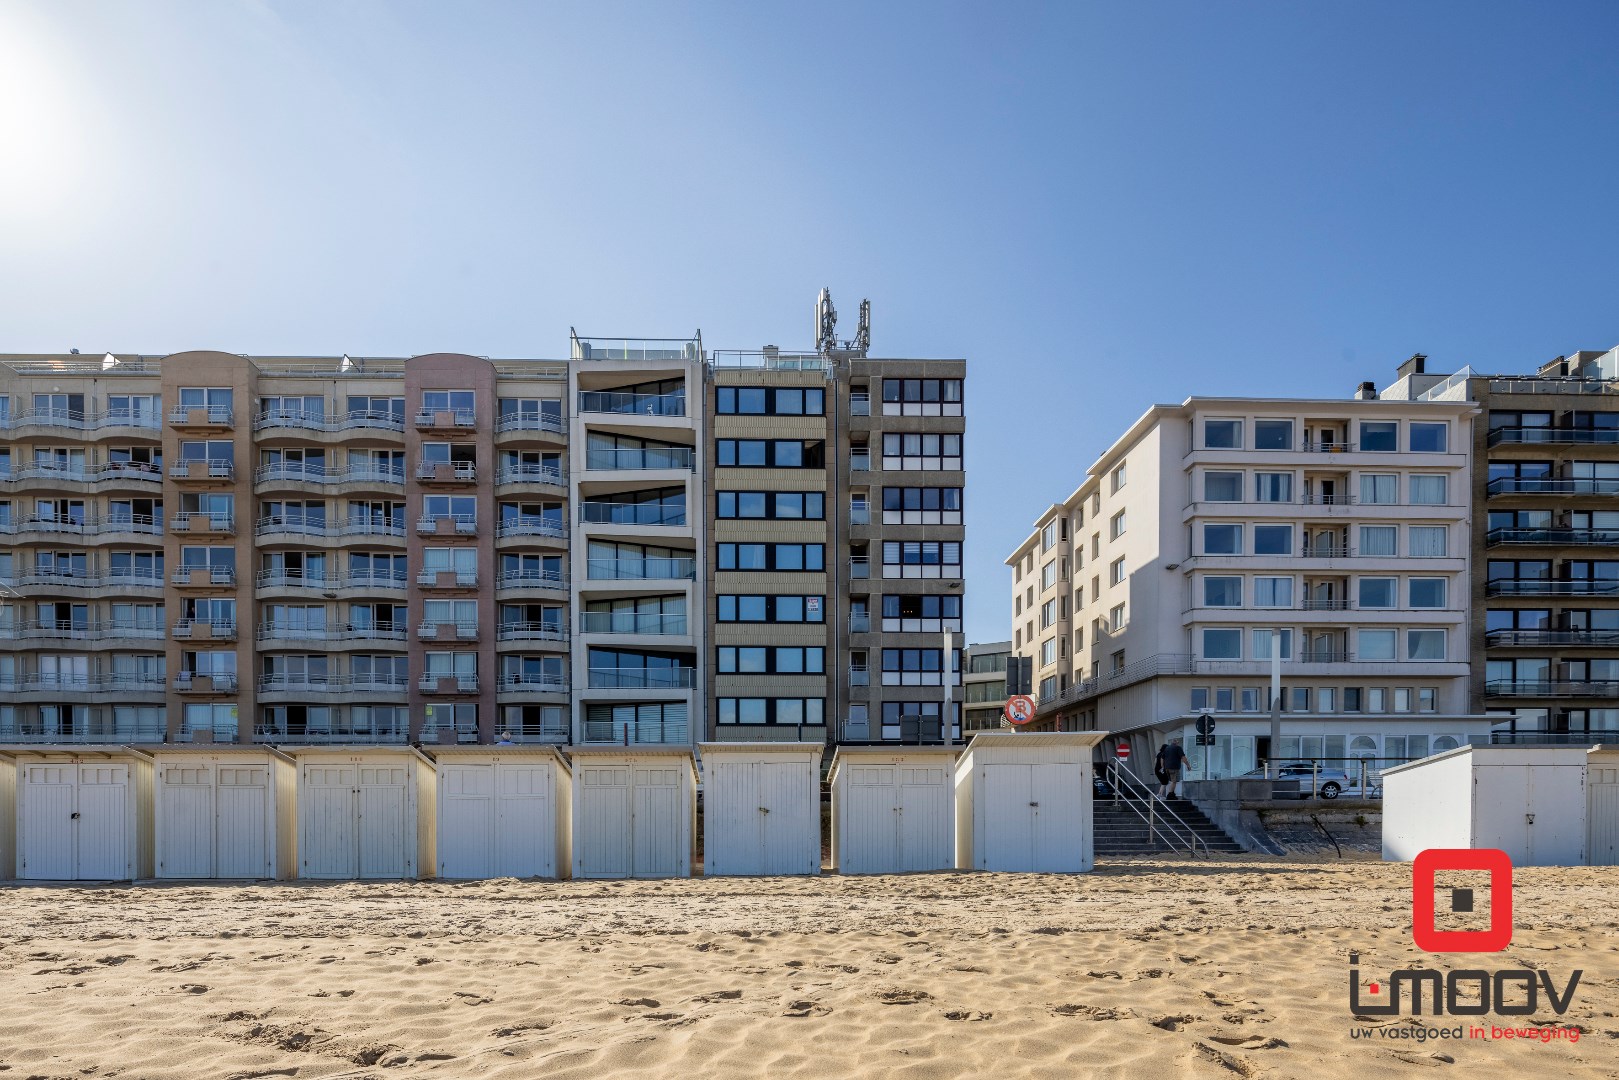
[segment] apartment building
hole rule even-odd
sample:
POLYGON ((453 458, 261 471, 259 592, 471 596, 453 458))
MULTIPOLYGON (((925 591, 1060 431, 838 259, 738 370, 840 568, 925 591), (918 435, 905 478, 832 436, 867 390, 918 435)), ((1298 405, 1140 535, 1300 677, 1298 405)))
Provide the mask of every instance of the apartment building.
POLYGON ((1007 729, 1011 726, 1004 718, 1004 708, 1008 697, 1006 672, 1007 660, 1012 654, 1012 641, 970 644, 964 652, 964 705, 965 728, 968 734, 978 731, 1007 729))
POLYGON ((1460 744, 1489 726, 1468 709, 1469 457, 1475 408, 1465 403, 1380 401, 1323 401, 1202 398, 1152 408, 1097 460, 1075 492, 1037 517, 1034 531, 1006 560, 1013 570, 1013 651, 1033 659, 1041 725, 1143 735, 1141 750, 1175 734, 1211 776, 1239 774, 1274 756, 1405 759, 1460 744), (1284 718, 1279 745, 1272 747, 1269 686, 1273 650, 1279 650, 1284 718), (1205 761, 1191 725, 1203 713, 1216 718, 1217 734, 1205 761))
POLYGON ((1475 661, 1470 689, 1471 707, 1493 715, 1496 741, 1597 743, 1619 738, 1619 348, 1608 352, 1582 351, 1554 359, 1530 375, 1482 374, 1468 367, 1452 374, 1429 374, 1426 356, 1416 355, 1399 369, 1397 381, 1381 394, 1385 400, 1468 401, 1481 411, 1472 439, 1472 617, 1469 630, 1475 661))
POLYGON ((573 337, 569 360, 495 360, 449 353, 403 358, 248 357, 209 351, 162 356, 0 355, 0 742, 493 742, 503 733, 521 741, 693 743, 705 738, 881 741, 943 738, 944 634, 961 630, 963 361, 868 360, 864 345, 844 342, 807 356, 705 353, 700 335, 669 342, 573 337))

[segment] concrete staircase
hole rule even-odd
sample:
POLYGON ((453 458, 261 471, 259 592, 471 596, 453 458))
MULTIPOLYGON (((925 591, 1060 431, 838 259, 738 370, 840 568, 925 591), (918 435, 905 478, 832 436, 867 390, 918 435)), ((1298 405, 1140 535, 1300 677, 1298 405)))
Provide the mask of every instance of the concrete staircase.
MULTIPOLYGON (((1154 836, 1147 822, 1123 800, 1099 797, 1094 800, 1094 822, 1095 854, 1099 860, 1114 856, 1161 854, 1186 850, 1185 832, 1188 828, 1203 842, 1197 845, 1198 854, 1202 855, 1204 843, 1210 853, 1241 853, 1245 849, 1211 821, 1191 802, 1182 798, 1173 798, 1164 802, 1185 824, 1185 829, 1172 817, 1168 818, 1168 826, 1154 836)), ((1136 798, 1133 805, 1140 807, 1142 803, 1136 798)))

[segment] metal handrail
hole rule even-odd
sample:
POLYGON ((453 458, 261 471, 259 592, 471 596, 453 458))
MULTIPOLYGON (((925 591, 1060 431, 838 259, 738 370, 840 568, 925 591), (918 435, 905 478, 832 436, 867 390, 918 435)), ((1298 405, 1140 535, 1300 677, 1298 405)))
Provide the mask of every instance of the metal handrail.
POLYGON ((1109 761, 1103 766, 1117 798, 1138 815, 1149 826, 1149 834, 1156 843, 1161 826, 1173 840, 1185 845, 1189 854, 1197 855, 1197 845, 1202 844, 1204 856, 1210 854, 1207 842, 1164 801, 1156 797, 1137 778, 1123 770, 1116 761, 1109 761), (1138 806, 1132 799, 1131 785, 1141 790, 1136 797, 1141 798, 1142 806, 1138 806), (1159 811, 1174 821, 1174 825, 1158 820, 1159 811))

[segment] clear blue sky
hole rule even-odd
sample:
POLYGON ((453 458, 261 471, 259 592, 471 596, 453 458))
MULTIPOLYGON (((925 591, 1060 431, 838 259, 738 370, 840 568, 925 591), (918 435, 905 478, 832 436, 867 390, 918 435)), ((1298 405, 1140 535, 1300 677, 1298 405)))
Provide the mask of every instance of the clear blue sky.
POLYGON ((1043 507, 1069 493, 1095 455, 1149 404, 1200 392, 1342 396, 1419 350, 1439 364, 1522 371, 1561 352, 1619 344, 1612 252, 1619 209, 1619 7, 1611 3, 791 3, 101 3, 0 1, 0 351, 223 349, 247 353, 565 355, 568 326, 590 333, 673 337, 701 328, 710 347, 808 346, 814 292, 830 285, 850 331, 859 298, 873 299, 875 354, 969 357, 969 638, 1008 637, 1008 575, 1000 563, 1043 507))

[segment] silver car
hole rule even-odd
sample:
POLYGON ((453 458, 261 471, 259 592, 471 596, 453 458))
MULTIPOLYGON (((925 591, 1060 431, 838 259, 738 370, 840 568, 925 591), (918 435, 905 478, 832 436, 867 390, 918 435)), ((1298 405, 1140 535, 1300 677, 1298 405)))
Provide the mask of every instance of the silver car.
MULTIPOLYGON (((1308 798, 1314 793, 1327 800, 1336 799, 1343 791, 1359 792, 1360 778, 1337 768, 1316 766, 1308 762, 1293 762, 1280 764, 1275 772, 1273 794, 1279 798, 1287 797, 1308 798)), ((1369 797, 1380 796, 1380 786, 1368 776, 1367 784, 1369 797)), ((1244 774, 1244 778, 1263 779, 1267 774, 1261 769, 1244 774)))

